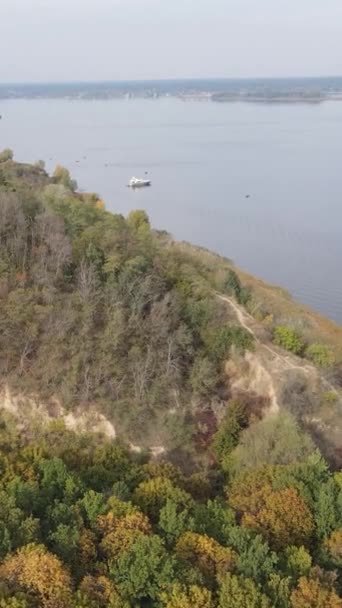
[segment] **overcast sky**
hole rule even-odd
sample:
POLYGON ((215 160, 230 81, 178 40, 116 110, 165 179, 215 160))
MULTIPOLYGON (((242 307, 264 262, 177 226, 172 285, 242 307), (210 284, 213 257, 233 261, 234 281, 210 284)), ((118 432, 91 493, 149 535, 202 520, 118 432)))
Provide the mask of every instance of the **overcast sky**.
POLYGON ((0 82, 133 79, 192 77, 246 77, 263 76, 342 75, 342 0, 0 0, 0 82))

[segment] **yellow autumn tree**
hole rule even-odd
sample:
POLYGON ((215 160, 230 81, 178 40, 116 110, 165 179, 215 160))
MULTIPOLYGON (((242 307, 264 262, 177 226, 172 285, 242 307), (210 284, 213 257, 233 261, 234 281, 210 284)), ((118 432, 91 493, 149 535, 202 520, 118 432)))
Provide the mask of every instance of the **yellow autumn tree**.
POLYGON ((116 559, 123 551, 128 550, 139 536, 151 534, 152 530, 148 518, 139 512, 128 513, 126 516, 117 519, 112 522, 112 528, 103 538, 100 545, 102 550, 108 559, 116 559))
POLYGON ((69 608, 71 595, 71 580, 69 574, 59 559, 48 551, 43 545, 36 545, 32 544, 24 547, 6 559, 0 568, 0 579, 4 581, 7 585, 15 591, 20 590, 35 595, 41 603, 44 608, 69 608))
POLYGON ((141 483, 136 490, 134 497, 137 503, 146 514, 153 520, 158 520, 160 510, 166 503, 168 499, 184 507, 190 506, 192 502, 192 498, 187 492, 176 486, 168 478, 156 477, 141 483))
POLYGON ((77 190, 77 185, 76 181, 71 179, 70 173, 68 169, 60 165, 57 165, 53 173, 52 177, 55 183, 58 183, 73 191, 77 190))
POLYGON ((234 509, 240 513, 248 512, 252 513, 256 512, 264 505, 266 497, 272 493, 272 484, 275 472, 273 466, 266 466, 261 468, 250 470, 243 473, 236 477, 227 491, 229 505, 234 509))
POLYGON ((165 593, 161 594, 161 600, 165 608, 213 608, 214 605, 211 591, 205 588, 193 585, 188 588, 180 584, 175 584, 169 593, 165 593))
POLYGON ((342 567, 342 529, 338 529, 332 533, 325 543, 325 547, 329 555, 333 561, 337 566, 342 567))
POLYGON ((263 535, 276 549, 281 549, 289 545, 305 545, 310 541, 314 528, 314 521, 312 513, 296 489, 292 488, 287 488, 279 490, 272 490, 272 467, 265 467, 258 470, 249 472, 241 476, 232 484, 228 497, 229 503, 240 515, 242 525, 255 529, 263 535))
POLYGON ((192 532, 185 532, 179 539, 176 546, 176 552, 180 558, 191 563, 199 568, 205 575, 213 576, 231 569, 235 563, 236 555, 232 549, 222 546, 215 540, 207 536, 192 532))
POLYGON ((314 522, 312 513, 306 504, 294 488, 288 488, 274 492, 266 496, 264 504, 257 513, 245 513, 242 519, 243 526, 251 527, 263 534, 274 547, 281 549, 289 545, 305 545, 310 541, 314 528, 314 522))
POLYGON ((303 576, 299 581, 297 588, 291 593, 291 608, 342 608, 342 599, 333 591, 322 586, 318 580, 311 580, 303 576))

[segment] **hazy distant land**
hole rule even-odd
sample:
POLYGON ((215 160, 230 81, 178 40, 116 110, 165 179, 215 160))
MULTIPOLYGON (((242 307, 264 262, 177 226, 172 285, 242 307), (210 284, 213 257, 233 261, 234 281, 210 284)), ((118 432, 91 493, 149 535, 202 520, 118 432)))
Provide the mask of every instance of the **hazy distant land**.
POLYGON ((70 99, 99 100, 125 98, 157 98, 170 96, 180 98, 184 100, 193 99, 221 102, 230 102, 239 101, 273 103, 318 103, 328 100, 342 100, 342 77, 332 77, 330 78, 254 79, 216 79, 141 81, 129 81, 77 83, 17 84, 0 84, 0 99, 70 99))

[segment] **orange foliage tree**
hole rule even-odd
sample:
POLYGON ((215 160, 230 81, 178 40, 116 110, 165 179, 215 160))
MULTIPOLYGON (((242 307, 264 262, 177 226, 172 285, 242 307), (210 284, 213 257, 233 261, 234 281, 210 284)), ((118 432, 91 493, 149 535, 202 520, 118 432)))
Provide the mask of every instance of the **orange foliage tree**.
POLYGON ((240 514, 242 525, 252 528, 259 532, 277 549, 281 549, 289 545, 306 545, 310 540, 314 530, 314 521, 312 513, 296 489, 292 488, 287 488, 279 490, 273 490, 271 485, 272 477, 272 468, 267 468, 257 471, 253 471, 241 477, 233 484, 229 498, 230 505, 240 514))
POLYGON ((342 608, 342 601, 333 590, 328 589, 322 586, 318 580, 311 580, 303 576, 299 581, 297 588, 291 593, 291 604, 292 608, 342 608))

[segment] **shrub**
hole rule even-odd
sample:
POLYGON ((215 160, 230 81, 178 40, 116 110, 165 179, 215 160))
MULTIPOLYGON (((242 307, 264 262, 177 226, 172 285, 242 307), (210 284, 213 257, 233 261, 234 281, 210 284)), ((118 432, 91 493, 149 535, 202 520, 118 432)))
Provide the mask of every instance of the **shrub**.
POLYGON ((318 343, 316 343, 311 345, 306 349, 305 353, 306 357, 312 361, 316 365, 323 367, 328 367, 334 363, 334 357, 332 353, 328 347, 318 343))
POLYGON ((8 149, 4 149, 0 154, 0 161, 1 163, 4 162, 11 160, 13 160, 13 152, 12 150, 7 148, 8 149))
POLYGON ((300 335, 293 329, 289 327, 280 325, 275 328, 274 332, 274 336, 273 340, 275 344, 297 355, 302 355, 305 347, 305 345, 300 335))
POLYGON ((326 391, 328 392, 324 393, 324 399, 325 403, 329 404, 333 404, 337 403, 338 399, 338 395, 335 391, 331 390, 332 391, 326 391))
POLYGON ((227 325, 218 330, 215 334, 209 346, 211 356, 217 361, 221 361, 229 356, 231 348, 234 346, 240 351, 244 352, 246 350, 253 350, 254 346, 254 341, 253 337, 245 328, 238 326, 229 326, 227 325))
POLYGON ((227 292, 235 297, 239 303, 245 306, 247 305, 251 298, 251 291, 247 288, 242 286, 239 278, 236 272, 230 269, 224 282, 224 288, 227 292))

